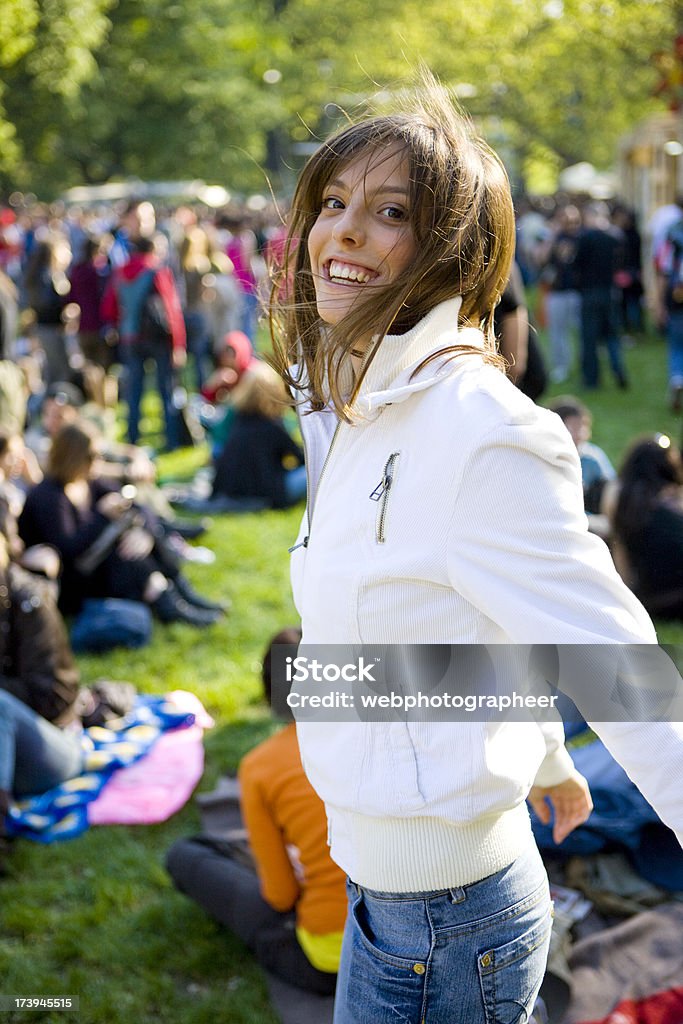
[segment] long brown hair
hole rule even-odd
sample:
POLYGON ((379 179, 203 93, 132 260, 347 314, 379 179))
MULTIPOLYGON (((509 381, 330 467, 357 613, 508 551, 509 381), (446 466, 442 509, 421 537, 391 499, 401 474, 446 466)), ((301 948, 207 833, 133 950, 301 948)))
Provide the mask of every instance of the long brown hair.
POLYGON ((95 445, 96 432, 89 424, 81 422, 64 425, 53 439, 48 458, 47 470, 49 475, 63 485, 73 482, 83 473, 86 467, 92 464, 96 456, 95 445))
MULTIPOLYGON (((503 365, 495 351, 492 314, 508 279, 514 251, 514 216, 508 178, 500 159, 477 134, 450 94, 428 73, 422 72, 422 86, 406 99, 399 113, 376 116, 348 126, 325 142, 304 166, 293 200, 283 260, 275 275, 271 294, 270 319, 274 364, 290 388, 306 392, 313 410, 321 409, 331 400, 341 418, 352 419, 353 403, 368 368, 385 334, 406 333, 443 300, 462 295, 459 326, 482 328, 486 340, 485 359, 503 365), (314 281, 308 251, 308 236, 320 212, 324 188, 354 159, 366 151, 395 152, 398 144, 409 160, 409 219, 419 255, 378 294, 376 289, 360 295, 350 312, 334 327, 324 325, 317 311, 314 281), (374 339, 350 395, 342 394, 341 375, 349 354, 370 334, 374 339)), ((431 357, 474 351, 465 344, 446 348, 431 357)))

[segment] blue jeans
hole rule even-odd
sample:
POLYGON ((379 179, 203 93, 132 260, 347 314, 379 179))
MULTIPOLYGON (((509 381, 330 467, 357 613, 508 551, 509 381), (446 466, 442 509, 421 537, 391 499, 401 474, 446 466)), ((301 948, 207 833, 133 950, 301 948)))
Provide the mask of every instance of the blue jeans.
POLYGON ((242 295, 243 302, 240 320, 240 329, 249 339, 253 343, 255 342, 258 323, 259 305, 260 305, 258 296, 254 293, 245 291, 242 295))
POLYGON ((205 316, 199 311, 192 311, 184 313, 184 319, 186 331, 188 355, 192 356, 194 360, 194 368, 197 391, 201 390, 212 369, 211 336, 209 332, 205 316))
POLYGON ((544 868, 535 846, 502 871, 470 885, 434 893, 411 894, 378 893, 348 883, 349 907, 337 987, 334 1024, 522 1024, 529 1019, 544 975, 551 929, 551 902, 544 868))
POLYGON ((668 317, 666 325, 666 335, 668 347, 668 358, 669 384, 674 387, 683 387, 683 310, 677 310, 668 313, 668 317))
POLYGON ((307 477, 305 465, 301 465, 293 469, 286 471, 284 481, 285 495, 288 506, 296 504, 301 501, 306 497, 307 487, 307 477))
POLYGON ((546 300, 546 313, 550 346, 551 376, 554 380, 563 381, 569 376, 573 361, 573 333, 578 331, 580 323, 581 299, 580 294, 573 290, 549 291, 546 300))
POLYGON ((621 341, 619 333, 619 314, 613 290, 607 287, 585 289, 581 294, 581 365, 583 384, 587 387, 598 387, 600 375, 598 355, 599 342, 605 342, 610 363, 615 378, 620 382, 627 380, 621 352, 621 341))
POLYGON ((162 404, 165 427, 166 446, 170 449, 178 448, 179 439, 179 417, 173 402, 173 372, 171 347, 165 344, 140 340, 121 344, 122 361, 126 371, 126 397, 128 405, 128 441, 132 444, 138 444, 140 409, 144 389, 146 362, 153 361, 156 367, 157 385, 162 404))
POLYGON ((4 690, 0 690, 0 790, 10 791, 16 797, 39 794, 79 774, 83 765, 83 751, 80 737, 77 733, 66 732, 54 726, 4 690))

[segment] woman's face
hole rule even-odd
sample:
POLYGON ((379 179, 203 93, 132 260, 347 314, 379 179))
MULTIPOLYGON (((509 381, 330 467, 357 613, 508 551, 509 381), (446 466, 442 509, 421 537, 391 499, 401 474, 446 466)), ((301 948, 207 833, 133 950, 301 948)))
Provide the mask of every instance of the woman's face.
POLYGON ((382 289, 393 281, 414 259, 417 249, 409 217, 409 166, 407 156, 402 149, 395 147, 360 155, 343 168, 323 190, 321 209, 308 237, 308 251, 314 280, 318 312, 324 323, 336 325, 350 310, 360 295, 366 295, 368 289, 382 289))

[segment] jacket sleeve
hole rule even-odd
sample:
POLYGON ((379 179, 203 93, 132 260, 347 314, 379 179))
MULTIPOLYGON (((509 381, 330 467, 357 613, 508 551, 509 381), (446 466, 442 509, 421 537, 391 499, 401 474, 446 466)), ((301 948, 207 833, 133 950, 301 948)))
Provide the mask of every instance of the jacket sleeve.
POLYGON ((113 273, 106 287, 100 306, 100 312, 101 318, 104 324, 108 324, 117 325, 119 321, 119 314, 118 299, 115 285, 116 279, 116 272, 113 273))
POLYGON ((546 747, 546 754, 534 779, 534 785, 549 787, 564 781, 576 772, 575 766, 565 746, 564 728, 561 721, 554 722, 550 721, 539 723, 546 747))
POLYGON ((168 320, 174 349, 186 349, 186 333, 184 319, 180 300, 171 270, 167 267, 163 267, 156 271, 154 279, 154 286, 162 299, 168 320))
MULTIPOLYGON (((502 628, 512 643, 573 645, 578 672, 573 682, 565 672, 559 681, 620 764, 683 843, 683 725, 667 721, 591 721, 592 687, 609 684, 609 670, 622 656, 615 645, 656 645, 656 634, 647 613, 617 575, 605 543, 588 532, 583 506, 578 456, 559 421, 547 414, 524 423, 499 425, 474 444, 459 482, 448 540, 448 571, 452 585, 468 600, 502 628), (592 664, 601 668, 594 681, 589 675, 592 664)), ((551 777, 560 764, 551 746, 551 777)))
POLYGON ((239 772, 242 816, 249 835, 250 844, 256 863, 263 899, 276 910, 285 913, 293 908, 299 895, 299 889, 280 828, 274 818, 262 787, 248 765, 241 765, 239 772))
POLYGON ((15 653, 14 669, 25 689, 25 702, 44 718, 53 721, 60 719, 73 707, 79 692, 80 676, 70 648, 65 626, 49 584, 33 577, 16 566, 11 566, 12 606, 12 646, 15 653))

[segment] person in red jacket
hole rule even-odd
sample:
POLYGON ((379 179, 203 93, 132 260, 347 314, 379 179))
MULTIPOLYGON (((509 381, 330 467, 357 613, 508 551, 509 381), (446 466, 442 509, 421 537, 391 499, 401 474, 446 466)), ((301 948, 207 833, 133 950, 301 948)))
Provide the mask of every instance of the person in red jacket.
POLYGON ((152 360, 156 365, 157 384, 163 407, 167 450, 177 449, 179 442, 179 416, 173 402, 173 372, 185 365, 186 357, 186 336, 181 304, 170 269, 160 265, 153 239, 140 239, 136 251, 124 266, 114 271, 102 303, 102 318, 104 322, 118 327, 121 357, 127 373, 128 425, 128 440, 133 444, 138 443, 140 410, 145 378, 145 362, 152 360), (159 315, 163 323, 162 329, 155 329, 147 313, 154 294, 161 300, 159 315))

